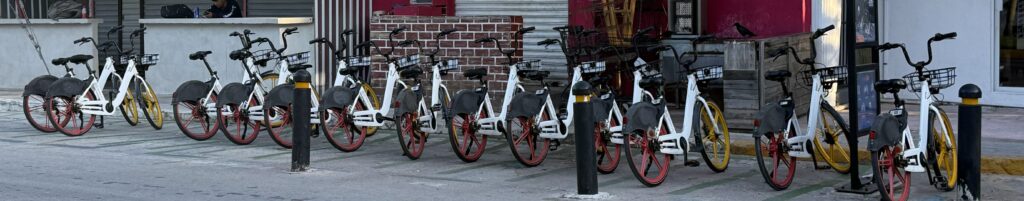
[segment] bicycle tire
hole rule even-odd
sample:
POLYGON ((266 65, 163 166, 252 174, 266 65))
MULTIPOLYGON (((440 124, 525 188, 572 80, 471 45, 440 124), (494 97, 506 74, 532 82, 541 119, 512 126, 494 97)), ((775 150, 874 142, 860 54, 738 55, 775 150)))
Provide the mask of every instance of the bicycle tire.
MULTIPOLYGON (((181 101, 172 105, 173 115, 176 124, 183 134, 191 139, 199 141, 204 141, 209 139, 217 133, 219 128, 220 122, 216 117, 211 118, 206 111, 205 107, 194 101, 181 101), (189 127, 194 120, 198 120, 200 131, 192 131, 189 127), (189 118, 186 119, 182 116, 183 112, 183 108, 188 110, 189 118)), ((215 95, 210 98, 216 99, 215 95)))
POLYGON ((958 172, 958 160, 956 138, 952 130, 951 124, 945 112, 939 107, 940 113, 930 112, 929 129, 929 134, 930 138, 927 151, 928 163, 931 166, 930 169, 934 173, 935 177, 946 179, 937 181, 946 183, 937 183, 936 188, 944 192, 948 192, 954 190, 957 184, 958 172), (951 139, 950 146, 946 147, 945 138, 951 139), (947 129, 941 129, 937 123, 941 123, 947 129))
POLYGON ((700 109, 700 126, 697 127, 701 132, 694 132, 696 139, 700 139, 700 143, 696 143, 698 147, 701 151, 701 155, 708 167, 714 172, 719 173, 724 171, 728 168, 731 156, 731 146, 729 130, 724 116, 716 104, 712 102, 707 102, 713 114, 708 114, 704 107, 700 105, 695 108, 700 109), (705 134, 700 134, 703 132, 716 134, 713 136, 705 134), (709 150, 708 143, 705 139, 709 140, 711 145, 709 150), (714 130, 717 125, 720 130, 714 130), (718 152, 720 146, 722 147, 721 152, 718 152), (709 153, 712 149, 716 152, 709 153), (714 125, 710 127, 709 124, 714 125))
MULTIPOLYGON (((648 135, 646 130, 641 130, 625 136, 623 143, 627 163, 634 177, 638 179, 642 184, 648 187, 654 187, 662 184, 667 177, 668 172, 671 165, 672 156, 668 154, 662 154, 665 162, 658 162, 658 155, 656 150, 660 143, 653 143, 658 139, 649 139, 648 135), (658 174, 651 177, 647 177, 651 167, 651 163, 642 163, 648 159, 658 164, 658 174), (640 158, 634 157, 633 145, 630 143, 639 143, 635 145, 640 149, 640 158), (637 165, 637 160, 641 160, 641 164, 637 165), (644 166, 643 172, 638 166, 644 166), (633 142, 635 138, 637 141, 633 142)), ((663 128, 659 131, 659 136, 667 134, 667 130, 663 128)))
POLYGON ((821 103, 821 125, 820 129, 816 129, 814 135, 814 144, 816 153, 821 153, 814 156, 822 158, 835 172, 842 174, 848 174, 850 170, 850 155, 849 144, 847 140, 847 135, 849 135, 848 128, 844 120, 836 110, 827 103, 821 103), (835 122, 835 126, 830 124, 835 122), (828 145, 827 149, 825 145, 828 145), (830 119, 833 121, 828 121, 830 119))
MULTIPOLYGON (((95 123, 96 115, 84 115, 78 107, 76 103, 77 98, 62 96, 56 96, 48 99, 46 104, 53 107, 44 107, 48 117, 51 122, 62 122, 54 125, 58 131, 67 136, 74 137, 83 135, 91 129, 95 123), (89 116, 87 121, 84 116, 89 116), (75 121, 76 117, 80 121, 75 121), (72 125, 69 129, 68 124, 72 125), (62 117, 67 117, 62 120, 62 117)), ((83 98, 90 101, 95 100, 94 92, 89 91, 83 98)))
MULTIPOLYGON (((795 174, 796 158, 789 156, 787 152, 782 147, 787 145, 785 144, 787 138, 783 137, 781 132, 777 133, 766 134, 763 136, 755 137, 755 156, 758 163, 758 167, 766 183, 774 190, 779 191, 787 189, 792 183, 795 174), (787 162, 787 175, 779 180, 775 179, 777 175, 776 173, 780 164, 779 161, 787 162), (769 173, 765 161, 765 154, 770 154, 774 162, 772 165, 773 173, 769 173), (761 141, 768 138, 768 142, 761 141), (782 160, 788 159, 788 161, 784 161, 782 160)), ((797 136, 793 130, 789 132, 790 137, 797 136)))
POLYGON ((901 148, 898 146, 889 145, 881 148, 877 151, 872 151, 872 169, 875 181, 879 190, 878 191, 881 196, 881 200, 888 201, 892 201, 896 200, 900 201, 904 201, 908 199, 911 185, 911 173, 905 171, 904 167, 897 165, 896 166, 892 165, 894 160, 903 153, 901 148), (896 190, 901 190, 899 197, 893 197, 893 195, 896 190), (895 188, 895 182, 901 182, 901 188, 895 188), (899 177, 895 178, 901 180, 895 180, 892 179, 897 176, 902 176, 902 178, 899 177), (882 155, 886 155, 883 159, 882 155))
POLYGON ((46 133, 57 132, 55 126, 49 119, 45 107, 48 107, 46 98, 41 95, 35 94, 31 94, 33 95, 23 96, 23 112, 27 120, 33 128, 42 132, 46 133), (38 111, 42 113, 33 115, 34 111, 38 111), (36 119, 40 117, 43 119, 36 119), (38 123, 41 121, 43 124, 38 123), (34 103, 38 102, 38 104, 34 103))
POLYGON ((142 101, 137 101, 142 108, 144 114, 148 122, 154 129, 158 130, 162 129, 163 121, 163 112, 161 109, 159 102, 158 97, 156 93, 148 82, 143 79, 138 79, 142 83, 136 84, 138 91, 136 100, 140 100, 142 101))

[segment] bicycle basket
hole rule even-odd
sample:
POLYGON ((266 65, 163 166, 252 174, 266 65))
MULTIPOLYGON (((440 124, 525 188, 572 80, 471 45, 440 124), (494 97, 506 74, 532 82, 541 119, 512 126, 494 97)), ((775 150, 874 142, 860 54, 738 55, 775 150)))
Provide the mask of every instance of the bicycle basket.
POLYGON ((693 70, 694 75, 697 80, 700 81, 704 81, 716 79, 721 79, 723 75, 723 66, 717 65, 715 66, 711 66, 703 67, 696 69, 693 70))
POLYGON ((145 54, 141 55, 125 55, 120 57, 120 63, 126 65, 127 65, 129 60, 134 60, 136 63, 136 65, 155 65, 159 60, 159 55, 157 54, 145 54))
POLYGON ((661 77, 663 76, 661 72, 657 70, 652 67, 641 68, 640 72, 643 79, 647 79, 661 77))
POLYGON ((584 73, 600 73, 605 71, 606 69, 606 62, 604 61, 593 61, 589 62, 585 62, 581 64, 581 71, 584 73))
POLYGON ((354 57, 350 57, 343 59, 347 64, 348 67, 367 67, 371 65, 371 57, 369 56, 352 56, 354 57))
POLYGON ((840 83, 845 82, 848 76, 847 69, 845 66, 835 66, 833 67, 821 68, 810 70, 806 70, 801 72, 801 79, 805 85, 809 86, 813 86, 813 75, 817 74, 820 76, 822 84, 840 83))
POLYGON ((274 51, 267 49, 263 50, 259 50, 251 52, 251 58, 255 61, 268 61, 274 58, 277 58, 275 57, 276 53, 274 51))
MULTIPOLYGON (((955 67, 948 67, 950 68, 945 68, 933 70, 926 70, 921 72, 921 76, 925 78, 930 81, 930 88, 937 89, 944 89, 949 87, 955 84, 955 80, 956 76, 955 71, 955 67)), ((919 78, 919 73, 913 72, 902 77, 909 82, 913 91, 918 92, 921 90, 922 81, 919 78)))
POLYGON ((284 56, 290 65, 299 64, 303 64, 307 63, 310 57, 310 52, 306 51, 308 52, 302 52, 284 56))
POLYGON ((458 69, 459 64, 457 59, 451 59, 447 60, 439 62, 440 66, 439 70, 444 71, 453 70, 458 69))
POLYGON ((543 66, 540 60, 534 60, 532 61, 528 61, 516 63, 514 66, 520 71, 529 70, 541 70, 543 66))
POLYGON ((396 62, 398 69, 405 69, 411 67, 418 66, 420 62, 420 55, 418 54, 412 54, 414 55, 409 55, 398 59, 396 62))

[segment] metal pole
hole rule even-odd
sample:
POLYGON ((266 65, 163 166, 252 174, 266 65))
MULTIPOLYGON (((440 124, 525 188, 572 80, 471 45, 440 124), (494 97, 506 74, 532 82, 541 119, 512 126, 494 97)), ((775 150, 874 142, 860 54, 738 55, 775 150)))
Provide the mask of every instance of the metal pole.
POLYGON ((293 128, 294 133, 292 137, 294 144, 292 150, 292 162, 291 171, 296 172, 301 172, 305 171, 309 168, 310 160, 310 125, 311 89, 310 84, 311 76, 308 71, 303 69, 296 72, 293 76, 295 82, 294 99, 292 106, 293 128))
POLYGON ((860 178, 858 138, 861 134, 859 128, 859 105, 857 97, 859 97, 857 88, 858 84, 858 80, 856 77, 858 70, 856 60, 856 11, 857 1, 853 0, 843 0, 843 7, 841 32, 842 36, 841 42, 842 62, 847 68, 848 74, 847 84, 848 90, 849 119, 846 138, 849 145, 850 164, 849 167, 850 183, 836 188, 838 192, 861 194, 867 194, 874 193, 877 189, 875 185, 869 185, 871 180, 864 181, 860 178))
POLYGON ((579 195, 595 195, 598 193, 597 176, 594 136, 595 123, 592 106, 590 102, 593 92, 592 86, 586 82, 581 82, 572 87, 572 93, 575 97, 575 102, 573 105, 574 113, 573 118, 576 147, 577 175, 577 191, 579 195))
POLYGON ((981 142, 982 111, 978 101, 982 96, 981 88, 973 84, 966 84, 959 89, 959 96, 963 99, 959 107, 958 121, 959 129, 959 136, 956 143, 959 145, 958 149, 959 161, 958 176, 959 174, 958 184, 962 190, 962 200, 979 200, 981 196, 980 193, 980 176, 981 142))

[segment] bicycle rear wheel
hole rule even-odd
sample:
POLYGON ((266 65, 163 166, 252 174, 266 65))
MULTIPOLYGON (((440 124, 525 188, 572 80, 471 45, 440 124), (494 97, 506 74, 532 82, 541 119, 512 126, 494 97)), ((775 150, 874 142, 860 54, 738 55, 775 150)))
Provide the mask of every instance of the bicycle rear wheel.
MULTIPOLYGON (((518 117, 508 121, 508 131, 505 136, 513 155, 517 161, 528 167, 533 167, 542 163, 546 157, 550 146, 550 139, 539 138, 540 128, 536 126, 537 122, 534 122, 534 118, 530 117, 518 117)), ((541 122, 551 119, 547 114, 542 112, 541 114, 541 122)))
POLYGON ((766 134, 763 136, 755 137, 755 151, 756 157, 760 171, 766 182, 772 188, 777 191, 783 190, 788 188, 792 182, 794 177, 796 167, 796 158, 788 155, 788 151, 784 148, 787 146, 786 140, 790 137, 796 136, 795 131, 790 131, 788 138, 783 132, 766 134))
MULTIPOLYGON (((248 113, 245 108, 240 107, 240 103, 226 103, 216 109, 221 112, 217 112, 218 120, 221 121, 220 128, 229 141, 238 145, 247 145, 252 143, 258 135, 261 125, 261 123, 249 118, 248 113), (229 114, 225 115, 225 109, 229 114)), ((248 105, 250 107, 258 105, 256 98, 250 98, 248 105)))
POLYGON ((930 129, 930 138, 928 148, 928 162, 931 167, 929 167, 930 171, 938 178, 936 186, 938 190, 947 191, 952 191, 956 186, 956 181, 958 177, 958 160, 956 142, 956 138, 953 133, 950 121, 944 111, 940 109, 940 113, 931 112, 930 129))
POLYGON ((486 148, 488 135, 477 135, 478 128, 476 121, 483 118, 487 118, 485 114, 468 114, 462 113, 453 115, 448 122, 449 132, 449 139, 452 149, 458 158, 465 162, 476 162, 482 155, 486 148))
POLYGON ((158 130, 162 129, 163 121, 163 113, 160 106, 157 94, 156 93, 149 84, 148 82, 143 79, 138 79, 136 84, 138 87, 139 91, 137 100, 142 109, 145 116, 150 125, 155 129, 158 130))
POLYGON ((292 139, 294 134, 292 112, 291 107, 283 106, 270 106, 270 108, 265 110, 263 122, 267 129, 266 129, 274 142, 280 146, 287 149, 291 149, 293 145, 292 139))
POLYGON ((715 172, 724 172, 728 167, 730 159, 730 136, 727 124, 721 111, 713 102, 707 102, 712 114, 708 114, 704 107, 700 105, 695 108, 700 109, 700 124, 697 128, 699 132, 695 132, 697 139, 700 139, 698 146, 700 146, 702 157, 707 164, 709 168, 715 172))
MULTIPOLYGON (((192 139, 200 141, 208 140, 210 138, 219 130, 220 120, 215 120, 216 116, 210 117, 207 112, 209 109, 195 101, 181 101, 172 105, 173 114, 176 124, 182 132, 183 134, 192 139)), ((211 96, 211 101, 215 101, 216 96, 211 96)))
POLYGON ((415 160, 419 158, 423 152, 425 145, 427 136, 424 132, 420 131, 420 126, 418 121, 419 113, 404 113, 396 119, 397 128, 399 137, 398 138, 404 155, 410 159, 415 160))
MULTIPOLYGON (((53 107, 44 107, 50 122, 61 122, 54 125, 56 130, 68 136, 74 137, 83 135, 91 129, 95 122, 95 115, 89 115, 82 113, 81 107, 76 102, 77 98, 62 96, 55 96, 47 100, 47 104, 53 107)), ((93 92, 90 92, 85 95, 78 98, 87 101, 95 101, 95 96, 93 92)))
POLYGON ((656 138, 661 135, 666 135, 668 132, 666 128, 662 128, 657 131, 653 131, 654 129, 641 130, 625 136, 624 145, 627 162, 634 176, 645 186, 652 187, 662 184, 666 178, 668 173, 672 156, 668 154, 658 154, 658 149, 660 149, 660 143, 656 138))
MULTIPOLYGON (((350 152, 358 150, 363 144, 365 140, 367 132, 367 128, 354 125, 353 120, 350 115, 348 106, 343 108, 330 108, 322 112, 320 116, 323 122, 321 126, 322 131, 327 135, 329 143, 334 147, 343 152, 350 152)), ((355 108, 356 111, 365 110, 361 103, 357 101, 352 104, 355 108)))
POLYGON ((44 103, 49 103, 44 96, 35 94, 31 94, 33 95, 23 96, 23 112, 26 118, 32 127, 42 132, 48 133, 57 131, 54 124, 49 120, 45 107, 49 107, 44 103))
POLYGON ((849 173, 850 167, 850 157, 849 144, 846 138, 848 134, 844 119, 832 107, 827 104, 822 104, 820 117, 821 117, 820 125, 815 132, 814 139, 814 144, 817 157, 821 158, 834 170, 839 173, 844 174, 849 173))
POLYGON ((872 151, 872 169, 875 176, 875 182, 878 186, 882 200, 892 201, 896 200, 900 201, 904 201, 908 199, 911 185, 911 173, 904 170, 906 162, 901 160, 903 151, 901 146, 894 146, 890 145, 882 148, 877 151, 872 151))
POLYGON ((606 121, 600 122, 595 125, 595 141, 597 167, 598 172, 605 174, 610 174, 617 168, 621 157, 621 145, 611 142, 611 133, 609 129, 619 125, 618 121, 615 117, 611 117, 606 121))

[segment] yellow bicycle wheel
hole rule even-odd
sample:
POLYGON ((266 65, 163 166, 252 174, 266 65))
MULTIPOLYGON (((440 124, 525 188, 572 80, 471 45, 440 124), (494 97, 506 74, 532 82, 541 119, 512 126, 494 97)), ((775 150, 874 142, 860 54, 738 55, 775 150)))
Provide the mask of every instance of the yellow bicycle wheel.
POLYGON ((929 144, 929 155, 934 162, 932 167, 938 175, 946 177, 945 184, 941 186, 940 190, 949 191, 953 190, 956 185, 956 181, 958 177, 958 163, 956 143, 956 138, 953 133, 951 124, 945 112, 940 110, 937 114, 933 112, 930 122, 931 136, 933 144, 929 144))
POLYGON ((707 102, 708 106, 713 114, 708 114, 707 110, 700 106, 696 107, 700 112, 701 124, 699 128, 701 133, 699 133, 700 140, 703 147, 702 152, 702 156, 710 169, 716 172, 721 172, 727 169, 730 159, 730 136, 727 124, 721 111, 715 103, 711 102, 707 102))
MULTIPOLYGON (((369 84, 363 83, 362 88, 363 86, 363 90, 367 92, 367 96, 371 99, 373 105, 373 109, 379 110, 381 106, 381 105, 380 101, 375 93, 374 89, 369 84)), ((378 129, 377 127, 367 127, 367 132, 366 137, 371 136, 375 134, 378 129)))
POLYGON ((135 100, 135 97, 131 90, 127 90, 126 93, 125 98, 122 102, 120 110, 124 118, 131 126, 136 126, 139 122, 139 117, 138 106, 135 100))
POLYGON ((261 85, 264 90, 264 92, 268 92, 276 86, 279 79, 279 75, 276 73, 266 73, 259 75, 262 79, 261 85))
POLYGON ((819 126, 815 131, 814 142, 816 157, 823 159, 832 169, 839 173, 845 174, 850 171, 850 157, 849 144, 846 138, 846 131, 844 127, 842 118, 834 109, 824 104, 821 109, 819 126))
POLYGON ((149 83, 142 79, 139 79, 137 84, 139 89, 138 100, 142 107, 143 112, 152 127, 158 130, 162 128, 163 122, 163 113, 160 107, 157 94, 156 93, 149 84, 149 83))

